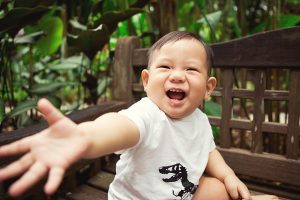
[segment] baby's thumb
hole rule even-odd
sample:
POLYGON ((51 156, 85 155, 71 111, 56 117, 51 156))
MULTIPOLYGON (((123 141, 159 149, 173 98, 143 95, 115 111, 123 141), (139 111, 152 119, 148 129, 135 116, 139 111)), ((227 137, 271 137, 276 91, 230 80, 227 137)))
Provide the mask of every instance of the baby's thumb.
POLYGON ((38 101, 37 106, 39 110, 44 116, 44 117, 47 121, 49 125, 51 125, 58 121, 64 117, 64 115, 51 104, 47 99, 43 98, 38 101))

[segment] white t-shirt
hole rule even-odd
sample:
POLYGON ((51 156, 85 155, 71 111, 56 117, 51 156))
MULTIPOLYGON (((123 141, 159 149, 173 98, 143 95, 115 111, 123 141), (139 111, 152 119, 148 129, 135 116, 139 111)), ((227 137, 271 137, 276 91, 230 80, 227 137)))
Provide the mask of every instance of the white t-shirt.
POLYGON ((182 199, 191 199, 193 194, 196 190, 199 180, 203 173, 207 164, 209 154, 215 147, 211 127, 207 117, 203 112, 198 109, 188 116, 182 119, 176 120, 170 118, 163 112, 148 98, 144 98, 125 110, 120 111, 119 113, 126 116, 136 124, 140 132, 140 139, 137 145, 131 148, 116 153, 121 154, 120 159, 117 163, 115 180, 110 185, 108 200, 140 200, 149 199, 153 200, 182 199))

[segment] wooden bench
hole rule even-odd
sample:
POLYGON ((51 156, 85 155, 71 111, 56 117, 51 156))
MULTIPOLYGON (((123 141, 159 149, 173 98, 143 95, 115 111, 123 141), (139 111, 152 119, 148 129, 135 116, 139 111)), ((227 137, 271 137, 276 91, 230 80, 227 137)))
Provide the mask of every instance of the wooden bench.
MULTIPOLYGON (((211 100, 220 103, 222 110, 220 116, 209 116, 210 121, 213 126, 219 127, 220 136, 216 140, 218 148, 228 164, 232 167, 239 177, 246 183, 253 193, 265 193, 278 195, 284 199, 300 199, 300 142, 299 138, 300 130, 299 121, 300 105, 300 27, 290 28, 261 33, 251 36, 223 43, 211 44, 215 55, 213 73, 217 78, 219 82, 211 100), (273 84, 275 74, 283 74, 286 84, 286 88, 280 88, 273 84), (267 109, 271 102, 280 105, 275 112, 268 114, 267 109), (267 120, 267 115, 278 115, 284 119, 278 122, 267 120), (245 87, 240 86, 241 78, 246 77, 251 86, 245 87)), ((147 66, 147 48, 140 48, 140 43, 138 37, 126 37, 118 40, 114 58, 112 91, 113 99, 117 102, 109 102, 96 108, 88 108, 98 111, 93 117, 86 117, 79 121, 90 120, 103 113, 111 111, 115 111, 130 105, 145 95, 139 78, 141 70, 147 66)), ((60 189, 55 198, 72 200, 107 199, 106 193, 115 173, 115 163, 118 158, 112 155, 90 161, 81 161, 75 164, 69 171, 60 189)), ((32 131, 23 131, 21 135, 14 133, 0 135, 0 145, 4 144, 33 133, 32 131)), ((41 199, 42 193, 36 198, 33 191, 20 199, 41 199)), ((8 183, 4 183, 0 190, 0 199, 4 196, 8 183)), ((0 165, 7 164, 9 160, 0 161, 0 165)), ((81 115, 74 113, 72 117, 81 115)), ((89 111, 78 111, 87 113, 89 111)))

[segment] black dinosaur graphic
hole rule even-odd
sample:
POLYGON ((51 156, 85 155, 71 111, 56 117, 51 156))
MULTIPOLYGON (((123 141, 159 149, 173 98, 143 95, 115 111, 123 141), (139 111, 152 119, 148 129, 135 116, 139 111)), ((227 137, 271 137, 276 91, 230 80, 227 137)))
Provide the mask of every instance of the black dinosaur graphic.
POLYGON ((168 166, 164 166, 158 169, 161 174, 172 174, 174 175, 169 178, 163 178, 162 180, 165 182, 175 182, 180 180, 184 189, 183 189, 176 194, 174 193, 174 189, 173 191, 173 195, 177 197, 180 197, 181 199, 182 200, 192 196, 192 194, 194 194, 198 186, 199 185, 194 185, 193 183, 188 180, 188 174, 186 168, 179 163, 176 164, 168 166))

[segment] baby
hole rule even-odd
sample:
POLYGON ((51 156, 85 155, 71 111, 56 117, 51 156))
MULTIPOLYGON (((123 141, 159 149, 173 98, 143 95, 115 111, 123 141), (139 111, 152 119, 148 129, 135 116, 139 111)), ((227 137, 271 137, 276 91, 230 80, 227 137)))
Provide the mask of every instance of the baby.
POLYGON ((149 58, 148 69, 143 70, 141 76, 147 96, 127 109, 116 113, 107 113, 93 121, 76 124, 64 116, 45 99, 41 99, 38 103, 38 108, 49 124, 48 128, 37 134, 0 148, 0 156, 5 156, 22 153, 23 157, 4 168, 0 170, 0 181, 23 174, 9 189, 9 193, 13 196, 18 196, 48 174, 48 179, 44 189, 47 194, 51 195, 56 191, 63 178, 66 169, 77 160, 83 158, 94 158, 115 152, 121 155, 116 167, 116 176, 109 189, 108 199, 199 199, 203 200, 248 199, 279 199, 273 195, 251 196, 246 186, 241 182, 216 149, 210 125, 207 117, 198 107, 208 98, 215 87, 217 82, 215 78, 210 76, 210 70, 212 63, 212 54, 210 48, 192 33, 176 31, 166 35, 156 42, 149 50, 149 58))

